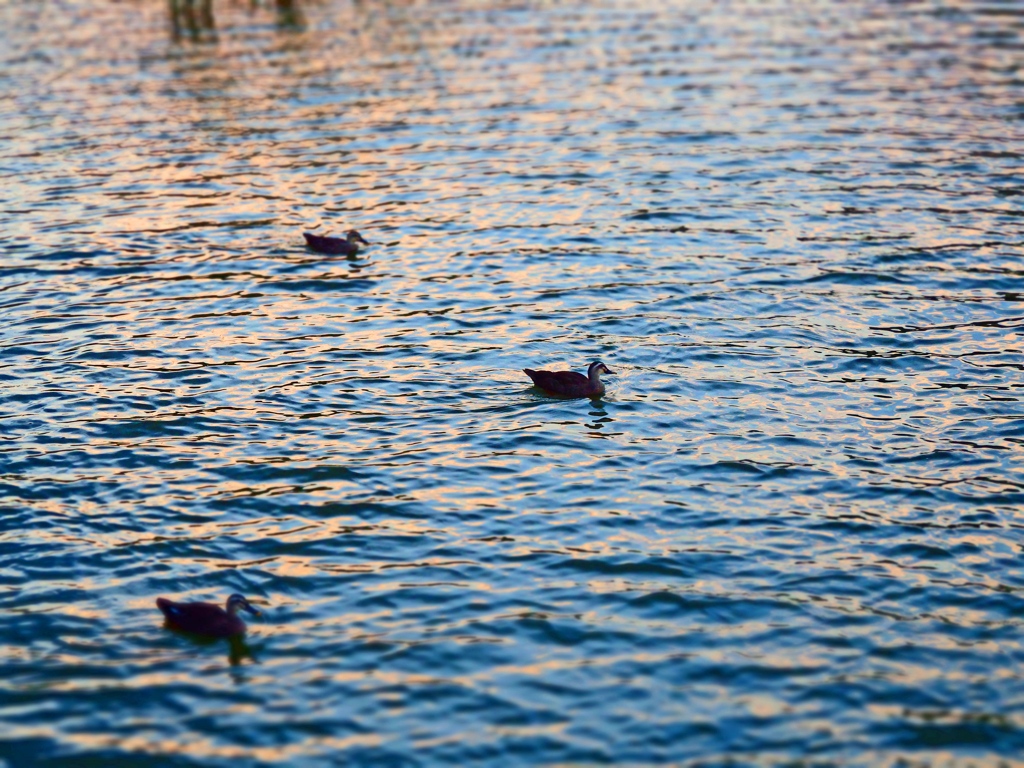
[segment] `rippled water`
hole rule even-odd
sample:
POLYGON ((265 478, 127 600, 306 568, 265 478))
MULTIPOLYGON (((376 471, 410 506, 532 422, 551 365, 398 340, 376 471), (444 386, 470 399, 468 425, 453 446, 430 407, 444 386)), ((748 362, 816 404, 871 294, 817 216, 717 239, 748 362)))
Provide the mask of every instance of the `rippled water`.
POLYGON ((1012 2, 610 2, 577 6, 538 2, 308 2, 289 13, 215 0, 212 19, 179 17, 176 32, 161 1, 58 0, 0 4, 0 765, 683 765, 1019 765, 1024 749, 1022 506, 1024 502, 1024 220, 1024 7, 1012 2), (204 642, 164 629, 154 598, 221 600, 237 590, 265 608, 243 642, 204 642), (598 358, 616 371, 602 400, 555 400, 529 389, 522 367, 583 369, 598 358), (358 227, 376 245, 354 258, 318 256, 303 245, 302 230, 336 233, 358 227))

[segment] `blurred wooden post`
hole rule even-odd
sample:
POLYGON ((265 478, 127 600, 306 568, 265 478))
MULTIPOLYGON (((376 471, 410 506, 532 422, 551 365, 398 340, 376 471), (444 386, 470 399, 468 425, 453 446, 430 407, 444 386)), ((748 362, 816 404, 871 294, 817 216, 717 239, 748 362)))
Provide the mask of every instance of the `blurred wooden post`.
POLYGON ((169 12, 171 19, 173 40, 181 40, 183 32, 187 32, 191 39, 198 40, 203 32, 215 32, 215 21, 212 8, 212 0, 188 0, 169 0, 169 12))
POLYGON ((279 23, 285 26, 295 27, 303 25, 304 21, 299 5, 299 0, 276 0, 276 5, 279 23))
MULTIPOLYGON (((205 36, 212 39, 216 39, 216 23, 213 12, 212 0, 168 0, 168 4, 173 40, 180 41, 185 34, 196 42, 205 36)), ((284 27, 301 27, 304 23, 299 0, 274 0, 278 23, 284 27)), ((259 0, 251 0, 251 8, 255 11, 260 4, 259 0)))

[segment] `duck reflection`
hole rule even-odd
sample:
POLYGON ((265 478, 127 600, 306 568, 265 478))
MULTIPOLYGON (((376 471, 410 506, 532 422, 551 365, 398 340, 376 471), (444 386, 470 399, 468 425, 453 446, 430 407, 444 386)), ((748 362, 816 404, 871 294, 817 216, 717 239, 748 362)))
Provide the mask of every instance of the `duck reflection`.
POLYGON ((607 409, 603 400, 592 400, 592 407, 588 414, 589 416, 593 417, 593 422, 585 425, 588 431, 588 436, 604 439, 606 439, 611 436, 601 431, 605 425, 614 422, 614 418, 608 415, 607 409))
POLYGON ((250 647, 246 642, 243 636, 236 636, 228 639, 229 652, 228 657, 230 666, 239 666, 245 658, 251 659, 254 663, 258 663, 256 658, 250 647))
POLYGON ((228 661, 231 666, 240 666, 246 658, 250 659, 254 664, 259 662, 246 640, 244 635, 237 635, 227 638, 219 638, 200 635, 179 629, 172 624, 168 623, 164 626, 174 634, 183 638, 200 647, 207 647, 226 642, 228 649, 228 661))

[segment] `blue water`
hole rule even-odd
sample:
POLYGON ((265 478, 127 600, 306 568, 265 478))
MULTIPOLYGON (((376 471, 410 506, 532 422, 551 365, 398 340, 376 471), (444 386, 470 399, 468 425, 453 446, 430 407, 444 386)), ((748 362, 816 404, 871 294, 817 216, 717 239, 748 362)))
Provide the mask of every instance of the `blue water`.
POLYGON ((1024 749, 1024 356, 1024 8, 1014 2, 606 2, 580 5, 508 2, 306 2, 292 12, 215 0, 212 19, 171 19, 162 1, 57 0, 0 7, 0 766, 630 765, 1019 766, 1024 749), (263 609, 243 640, 203 642, 164 627, 154 599, 219 601, 241 591, 263 609), (583 370, 597 358, 615 371, 601 400, 554 400, 530 388, 522 367, 583 370), (352 259, 307 250, 302 231, 338 234, 354 226, 375 244, 352 259))

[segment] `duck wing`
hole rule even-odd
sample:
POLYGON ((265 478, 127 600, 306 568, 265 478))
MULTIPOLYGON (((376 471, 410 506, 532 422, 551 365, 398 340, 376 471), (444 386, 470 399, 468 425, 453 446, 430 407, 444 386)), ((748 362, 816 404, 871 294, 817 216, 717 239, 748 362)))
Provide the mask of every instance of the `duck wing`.
POLYGON ((304 232, 303 235, 309 247, 318 252, 333 255, 351 255, 357 251, 357 247, 348 241, 347 239, 334 237, 316 235, 312 233, 304 232))

